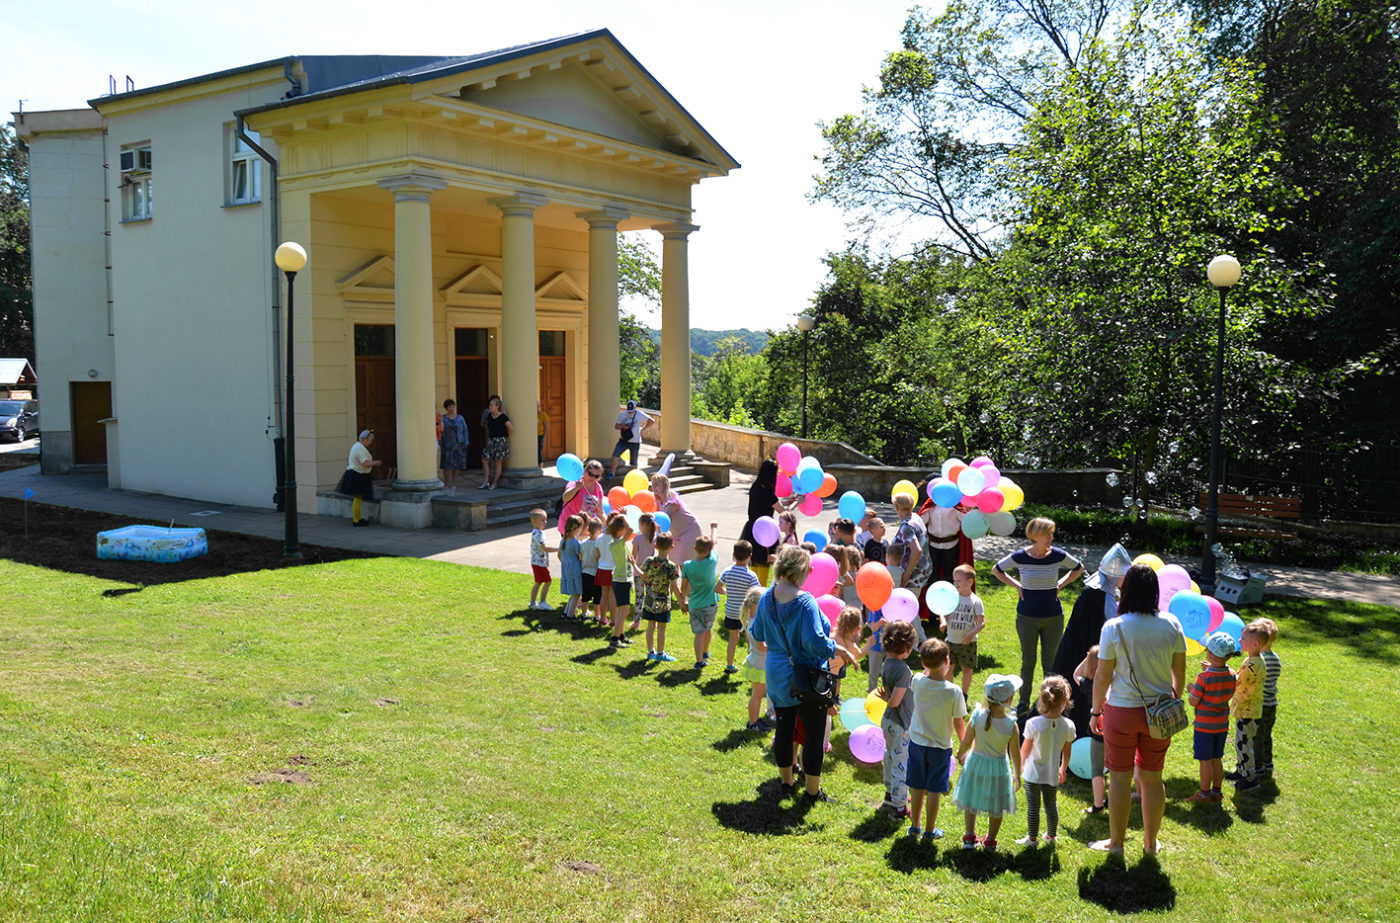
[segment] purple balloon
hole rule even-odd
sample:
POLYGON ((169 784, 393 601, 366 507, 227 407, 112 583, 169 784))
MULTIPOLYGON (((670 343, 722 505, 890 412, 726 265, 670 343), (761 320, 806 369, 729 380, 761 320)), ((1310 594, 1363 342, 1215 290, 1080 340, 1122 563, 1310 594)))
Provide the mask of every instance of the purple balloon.
POLYGON ((764 547, 772 547, 777 543, 780 535, 779 525, 776 519, 770 516, 766 516, 756 519, 751 530, 757 544, 764 547))
POLYGON ((882 608, 884 618, 896 621, 902 621, 911 623, 918 617, 919 605, 917 596, 907 588, 898 587, 893 590, 889 599, 882 608))
POLYGON ((850 733, 849 744, 852 755, 859 761, 870 764, 881 763, 884 756, 885 743, 882 728, 876 725, 870 724, 858 728, 850 733))

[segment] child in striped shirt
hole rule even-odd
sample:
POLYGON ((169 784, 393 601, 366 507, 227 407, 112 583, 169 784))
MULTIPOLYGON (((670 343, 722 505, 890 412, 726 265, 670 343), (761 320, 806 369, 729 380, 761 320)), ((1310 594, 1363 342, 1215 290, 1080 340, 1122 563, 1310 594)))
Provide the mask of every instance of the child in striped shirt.
POLYGON ((745 600, 749 590, 760 585, 758 577, 749 566, 753 550, 751 543, 745 540, 738 540, 734 546, 732 556, 733 564, 719 576, 720 592, 725 595, 725 615, 722 627, 729 633, 725 674, 735 674, 738 668, 734 664, 739 636, 746 628, 741 615, 745 600))
POLYGON ((1264 663, 1265 673, 1262 712, 1256 732, 1256 776, 1272 777, 1273 769, 1272 732, 1276 720, 1278 678, 1281 672, 1281 660, 1272 650, 1272 645, 1278 636, 1278 628, 1275 622, 1268 618, 1260 618, 1250 622, 1250 627, 1262 629, 1269 637, 1261 647, 1260 656, 1264 663))
POLYGON ((1262 710, 1265 665, 1259 653, 1267 638, 1267 632, 1252 623, 1241 632, 1240 648, 1245 658, 1238 671, 1235 691, 1230 702, 1230 712, 1235 721, 1236 770, 1226 777, 1235 782, 1237 791, 1250 791, 1258 788, 1256 738, 1262 710))
POLYGON ((1224 779, 1223 757, 1229 726, 1229 703, 1236 686, 1235 674, 1227 665, 1227 660, 1237 652, 1233 637, 1224 631, 1216 631, 1208 637, 1206 643, 1206 660, 1202 661, 1203 669, 1189 690, 1189 700, 1196 712, 1192 755, 1200 762, 1200 790, 1186 799, 1190 803, 1218 802, 1223 800, 1222 787, 1224 779))

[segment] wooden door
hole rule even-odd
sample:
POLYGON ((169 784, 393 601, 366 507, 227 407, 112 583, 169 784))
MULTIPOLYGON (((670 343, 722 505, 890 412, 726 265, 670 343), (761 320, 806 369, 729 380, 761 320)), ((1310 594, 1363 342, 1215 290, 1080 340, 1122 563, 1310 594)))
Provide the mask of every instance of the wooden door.
POLYGON ((99 421, 112 416, 110 382, 72 382, 70 387, 73 446, 73 460, 75 464, 107 464, 106 428, 99 421))
POLYGON ((384 463, 372 469, 374 478, 385 478, 396 465, 396 398, 395 359, 391 356, 357 356, 355 360, 356 402, 356 418, 355 435, 366 429, 374 430, 375 436, 371 449, 373 457, 384 463))
POLYGON ((550 416, 549 431, 544 447, 544 460, 549 461, 555 459, 565 451, 566 404, 565 399, 565 356, 541 356, 539 392, 542 409, 550 416))
POLYGON ((480 415, 485 408, 490 395, 488 357, 460 357, 456 359, 456 378, 458 413, 465 417, 469 426, 468 466, 473 469, 481 464, 481 455, 485 439, 485 430, 479 425, 480 415))

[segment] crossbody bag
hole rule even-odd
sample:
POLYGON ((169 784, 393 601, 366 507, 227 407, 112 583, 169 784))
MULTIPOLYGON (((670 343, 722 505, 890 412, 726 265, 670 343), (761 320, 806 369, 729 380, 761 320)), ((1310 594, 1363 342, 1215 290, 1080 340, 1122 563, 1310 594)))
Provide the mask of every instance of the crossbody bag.
MULTIPOLYGON (((1156 739, 1168 739, 1189 726, 1185 702, 1174 695, 1157 695, 1150 703, 1144 705, 1150 736, 1156 739)), ((1129 664, 1130 680, 1140 698, 1147 703, 1147 698, 1142 692, 1136 681, 1135 674, 1125 637, 1122 651, 1129 664)))

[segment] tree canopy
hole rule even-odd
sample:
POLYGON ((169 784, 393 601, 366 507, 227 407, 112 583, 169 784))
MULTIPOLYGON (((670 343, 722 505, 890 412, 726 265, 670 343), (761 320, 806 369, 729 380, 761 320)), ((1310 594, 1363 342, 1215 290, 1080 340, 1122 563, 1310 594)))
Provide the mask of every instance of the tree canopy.
POLYGON ((32 288, 28 199, 28 159, 11 127, 3 124, 0 128, 0 356, 34 359, 32 288))

